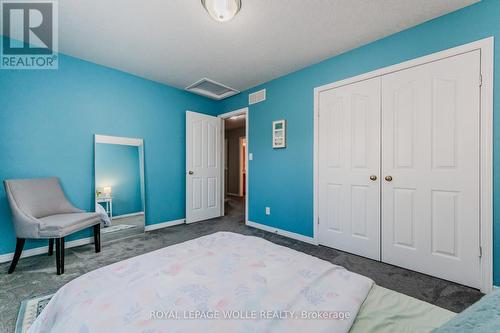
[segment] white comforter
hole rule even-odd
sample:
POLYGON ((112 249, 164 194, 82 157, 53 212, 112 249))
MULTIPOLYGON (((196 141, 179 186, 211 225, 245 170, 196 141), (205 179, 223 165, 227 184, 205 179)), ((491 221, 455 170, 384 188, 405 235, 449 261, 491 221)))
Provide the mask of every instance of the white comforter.
POLYGON ((359 309, 373 284, 370 279, 348 271, 341 267, 305 254, 272 243, 260 238, 225 232, 214 234, 171 246, 107 266, 84 275, 68 283, 58 291, 28 332, 73 333, 177 332, 181 333, 210 332, 260 332, 348 332, 359 309))

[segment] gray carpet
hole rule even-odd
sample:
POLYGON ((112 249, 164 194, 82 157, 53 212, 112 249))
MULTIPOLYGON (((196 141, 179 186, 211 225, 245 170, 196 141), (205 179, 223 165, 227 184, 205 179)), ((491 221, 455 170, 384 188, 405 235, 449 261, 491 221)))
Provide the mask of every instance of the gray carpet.
POLYGON ((142 234, 144 231, 144 226, 145 222, 144 215, 137 215, 135 216, 131 216, 122 218, 118 218, 113 219, 111 225, 118 225, 122 224, 127 225, 133 225, 136 227, 132 228, 126 229, 108 233, 104 233, 101 235, 101 239, 103 242, 107 242, 118 239, 122 239, 133 235, 142 234))
POLYGON ((92 244, 66 250, 65 274, 61 276, 55 275, 55 256, 51 257, 43 255, 21 259, 14 274, 7 276, 8 263, 0 265, 0 271, 6 273, 0 274, 0 332, 8 333, 13 331, 21 300, 54 292, 69 281, 85 273, 118 261, 181 242, 219 231, 228 231, 261 237, 278 244, 292 248, 345 267, 354 272, 370 277, 379 285, 459 313, 483 296, 479 291, 439 279, 321 246, 315 246, 249 227, 244 224, 243 202, 232 198, 226 204, 227 216, 203 222, 161 229, 128 238, 124 240, 117 240, 104 244, 101 253, 95 254, 92 244))

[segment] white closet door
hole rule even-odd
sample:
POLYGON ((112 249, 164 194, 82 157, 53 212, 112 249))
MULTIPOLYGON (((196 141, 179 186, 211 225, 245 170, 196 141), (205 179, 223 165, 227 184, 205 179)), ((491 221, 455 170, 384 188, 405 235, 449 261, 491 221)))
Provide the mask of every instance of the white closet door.
POLYGON ((319 239, 321 244, 380 261, 380 182, 379 178, 380 168, 380 77, 323 92, 319 96, 319 239))
POLYGON ((221 190, 221 128, 222 120, 219 118, 203 114, 187 111, 186 116, 186 223, 190 223, 214 218, 222 215, 221 202, 220 196, 221 190))
POLYGON ((480 51, 475 51, 391 74, 382 77, 382 177, 393 177, 382 180, 382 261, 473 287, 480 287, 479 254, 479 215, 480 89, 479 85, 480 69, 480 51))

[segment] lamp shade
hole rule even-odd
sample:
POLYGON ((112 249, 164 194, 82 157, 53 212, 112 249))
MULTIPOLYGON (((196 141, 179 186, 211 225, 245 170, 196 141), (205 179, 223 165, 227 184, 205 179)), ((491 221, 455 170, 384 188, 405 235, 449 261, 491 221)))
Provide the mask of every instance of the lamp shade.
POLYGON ((201 0, 202 4, 212 18, 217 21, 221 22, 225 22, 231 20, 238 13, 241 8, 241 0, 201 0))
POLYGON ((112 192, 112 187, 108 186, 104 186, 106 187, 103 187, 103 192, 106 196, 110 196, 112 192))

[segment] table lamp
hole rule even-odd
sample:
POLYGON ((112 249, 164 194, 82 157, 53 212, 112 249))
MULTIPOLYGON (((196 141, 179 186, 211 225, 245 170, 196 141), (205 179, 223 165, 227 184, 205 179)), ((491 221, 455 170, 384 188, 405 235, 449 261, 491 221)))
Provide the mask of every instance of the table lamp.
POLYGON ((104 186, 106 187, 103 187, 103 193, 106 197, 110 197, 112 192, 112 187, 108 186, 104 186))

